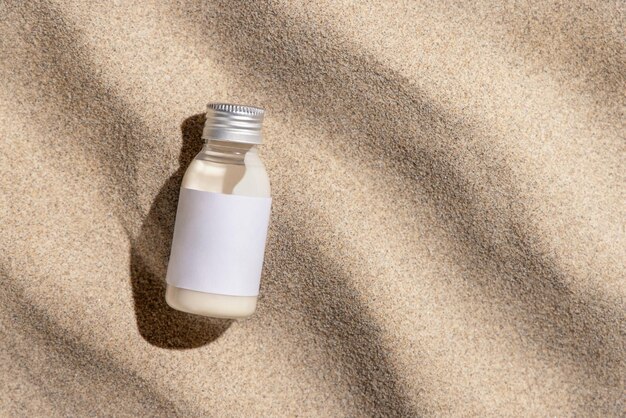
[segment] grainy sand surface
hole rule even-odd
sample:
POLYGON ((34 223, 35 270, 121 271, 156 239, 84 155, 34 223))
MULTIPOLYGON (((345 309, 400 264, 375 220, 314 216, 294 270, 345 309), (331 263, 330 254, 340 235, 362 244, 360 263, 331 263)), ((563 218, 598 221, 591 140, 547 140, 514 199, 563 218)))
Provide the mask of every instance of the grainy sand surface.
POLYGON ((623 416, 626 406, 626 175, 626 9, 621 1, 459 2, 251 2, 247 1, 35 2, 10 1, 0 3, 0 414, 4 416, 481 416, 623 416), (272 179, 274 202, 259 308, 254 318, 240 322, 219 321, 177 313, 164 304, 164 278, 180 181, 187 164, 201 146, 202 113, 209 100, 258 105, 267 108, 262 155, 272 179))

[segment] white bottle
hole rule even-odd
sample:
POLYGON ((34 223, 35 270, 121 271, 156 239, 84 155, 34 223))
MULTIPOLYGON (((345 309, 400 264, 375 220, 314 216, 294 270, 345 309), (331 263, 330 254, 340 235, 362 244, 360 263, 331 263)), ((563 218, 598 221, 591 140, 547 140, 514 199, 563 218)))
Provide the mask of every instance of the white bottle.
POLYGON ((167 273, 166 302, 174 309, 200 315, 224 318, 244 318, 253 314, 256 308, 271 203, 269 179, 257 152, 257 145, 261 143, 261 127, 264 111, 254 107, 225 104, 209 104, 202 138, 207 142, 187 169, 182 182, 171 253, 167 273))

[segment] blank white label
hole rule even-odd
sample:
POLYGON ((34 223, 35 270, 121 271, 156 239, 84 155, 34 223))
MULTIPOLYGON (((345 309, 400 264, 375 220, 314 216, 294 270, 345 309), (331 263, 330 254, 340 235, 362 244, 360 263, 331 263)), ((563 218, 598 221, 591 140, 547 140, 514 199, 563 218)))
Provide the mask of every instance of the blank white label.
POLYGON ((166 279, 168 284, 185 289, 217 294, 240 296, 256 296, 259 292, 265 245, 270 214, 271 198, 232 195, 181 188, 176 218, 171 252, 166 279))

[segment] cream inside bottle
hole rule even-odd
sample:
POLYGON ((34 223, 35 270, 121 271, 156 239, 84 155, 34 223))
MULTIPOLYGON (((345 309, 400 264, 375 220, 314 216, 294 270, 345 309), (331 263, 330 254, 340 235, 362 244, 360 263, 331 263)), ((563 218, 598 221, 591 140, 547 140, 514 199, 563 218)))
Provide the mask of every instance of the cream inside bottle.
MULTIPOLYGON (((191 163, 185 173, 181 187, 195 190, 219 193, 255 197, 270 197, 270 186, 269 179, 264 166, 258 155, 256 145, 227 141, 209 140, 191 163)), ((207 316, 223 318, 244 318, 253 314, 256 308, 257 296, 236 296, 207 293, 179 288, 168 284, 166 291, 166 301, 171 307, 181 311, 207 316)), ((209 271, 211 266, 206 266, 209 271)))

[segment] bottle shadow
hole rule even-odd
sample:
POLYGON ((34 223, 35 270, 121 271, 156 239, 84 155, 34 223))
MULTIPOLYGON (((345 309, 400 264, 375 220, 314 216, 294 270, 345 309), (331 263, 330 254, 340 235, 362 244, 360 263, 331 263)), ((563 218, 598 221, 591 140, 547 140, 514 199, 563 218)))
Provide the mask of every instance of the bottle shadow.
POLYGON ((165 276, 173 232, 180 185, 186 168, 204 144, 201 136, 205 118, 205 114, 198 114, 185 119, 181 126, 183 141, 179 159, 179 168, 162 187, 156 197, 137 237, 132 241, 130 266, 132 288, 137 326, 141 336, 149 343, 158 347, 170 349, 182 349, 197 348, 215 340, 223 334, 231 324, 231 320, 209 318, 181 312, 173 309, 165 302, 165 276))

